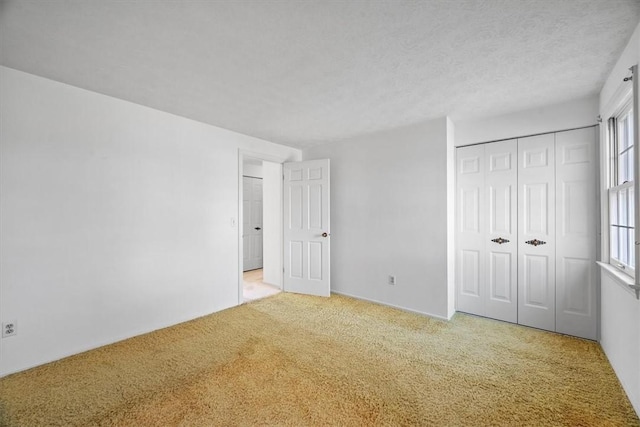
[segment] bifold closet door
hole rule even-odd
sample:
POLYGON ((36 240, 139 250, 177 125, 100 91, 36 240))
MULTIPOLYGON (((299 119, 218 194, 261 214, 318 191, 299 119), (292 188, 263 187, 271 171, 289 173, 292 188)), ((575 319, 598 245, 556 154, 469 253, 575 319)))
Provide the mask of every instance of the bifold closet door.
POLYGON ((596 183, 597 165, 595 128, 586 128, 461 148, 457 149, 456 281, 457 297, 457 310, 533 327, 591 339, 597 339, 596 240, 596 183))
POLYGON ((518 215, 518 323, 524 325, 552 331, 555 331, 556 303, 555 267, 556 261, 555 222, 556 218, 555 207, 555 134, 547 134, 531 137, 518 139, 518 215))
POLYGON ((457 189, 458 205, 456 258, 457 266, 457 310, 511 322, 517 322, 517 210, 516 192, 517 166, 517 148, 515 140, 461 148, 457 152, 457 189))
POLYGON ((556 242, 556 332, 597 340, 596 262, 596 214, 597 210, 596 197, 596 132, 594 127, 556 133, 556 221, 557 225, 556 242))
POLYGON ((484 172, 485 167, 484 154, 484 144, 456 149, 457 193, 456 248, 456 268, 457 310, 464 312, 485 316, 485 269, 484 256, 486 236, 485 223, 484 172))
POLYGON ((484 256, 486 280, 486 287, 485 310, 486 316, 504 321, 517 322, 517 172, 517 145, 516 140, 510 140, 485 145, 485 186, 484 195, 487 202, 486 209, 486 235, 484 239, 485 247, 484 256))

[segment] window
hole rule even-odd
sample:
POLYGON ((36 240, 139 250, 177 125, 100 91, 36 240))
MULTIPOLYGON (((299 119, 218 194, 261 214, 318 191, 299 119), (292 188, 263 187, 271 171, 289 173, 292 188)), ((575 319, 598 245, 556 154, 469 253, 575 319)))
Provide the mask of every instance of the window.
POLYGON ((611 159, 611 174, 609 194, 610 248, 610 263, 633 276, 635 271, 634 190, 634 157, 633 112, 630 101, 620 113, 609 119, 609 135, 611 159))

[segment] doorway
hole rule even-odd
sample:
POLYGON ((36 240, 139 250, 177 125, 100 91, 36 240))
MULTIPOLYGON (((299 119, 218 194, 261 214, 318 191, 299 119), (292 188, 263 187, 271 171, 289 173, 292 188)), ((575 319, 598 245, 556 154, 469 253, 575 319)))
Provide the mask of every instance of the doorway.
POLYGON ((277 287, 264 282, 263 269, 259 267, 259 269, 250 270, 243 272, 243 302, 248 302, 268 297, 281 292, 281 289, 277 287))
POLYGON ((275 159, 259 154, 240 151, 239 158, 239 228, 239 304, 274 295, 282 291, 282 163, 285 159, 275 159))
MULTIPOLYGON (((263 263, 261 283, 275 287, 278 291, 284 291, 326 297, 330 296, 330 202, 329 194, 330 182, 330 159, 298 161, 247 151, 240 149, 238 159, 238 243, 238 304, 244 303, 245 246, 243 232, 245 227, 244 212, 245 208, 244 183, 245 169, 250 170, 253 165, 262 165, 262 227, 262 251, 263 263)), ((235 218, 232 218, 232 227, 236 227, 235 218)), ((249 220, 245 224, 252 224, 249 220)))

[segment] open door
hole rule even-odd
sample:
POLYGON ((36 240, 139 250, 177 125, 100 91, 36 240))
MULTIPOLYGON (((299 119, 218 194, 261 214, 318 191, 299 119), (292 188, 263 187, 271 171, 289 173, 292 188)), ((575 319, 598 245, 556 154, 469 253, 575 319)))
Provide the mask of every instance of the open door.
POLYGON ((330 223, 329 192, 330 176, 329 159, 307 161, 284 163, 284 189, 283 194, 284 210, 284 291, 330 297, 330 223))

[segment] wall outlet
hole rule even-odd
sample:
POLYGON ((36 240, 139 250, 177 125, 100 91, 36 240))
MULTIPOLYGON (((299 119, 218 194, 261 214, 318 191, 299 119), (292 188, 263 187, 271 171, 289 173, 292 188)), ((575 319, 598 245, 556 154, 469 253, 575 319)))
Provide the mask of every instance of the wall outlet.
POLYGON ((17 322, 15 321, 10 321, 2 324, 2 337, 4 338, 13 336, 17 335, 17 322))
POLYGON ((396 276, 394 275, 389 275, 388 278, 388 284, 391 285, 396 285, 396 276))

